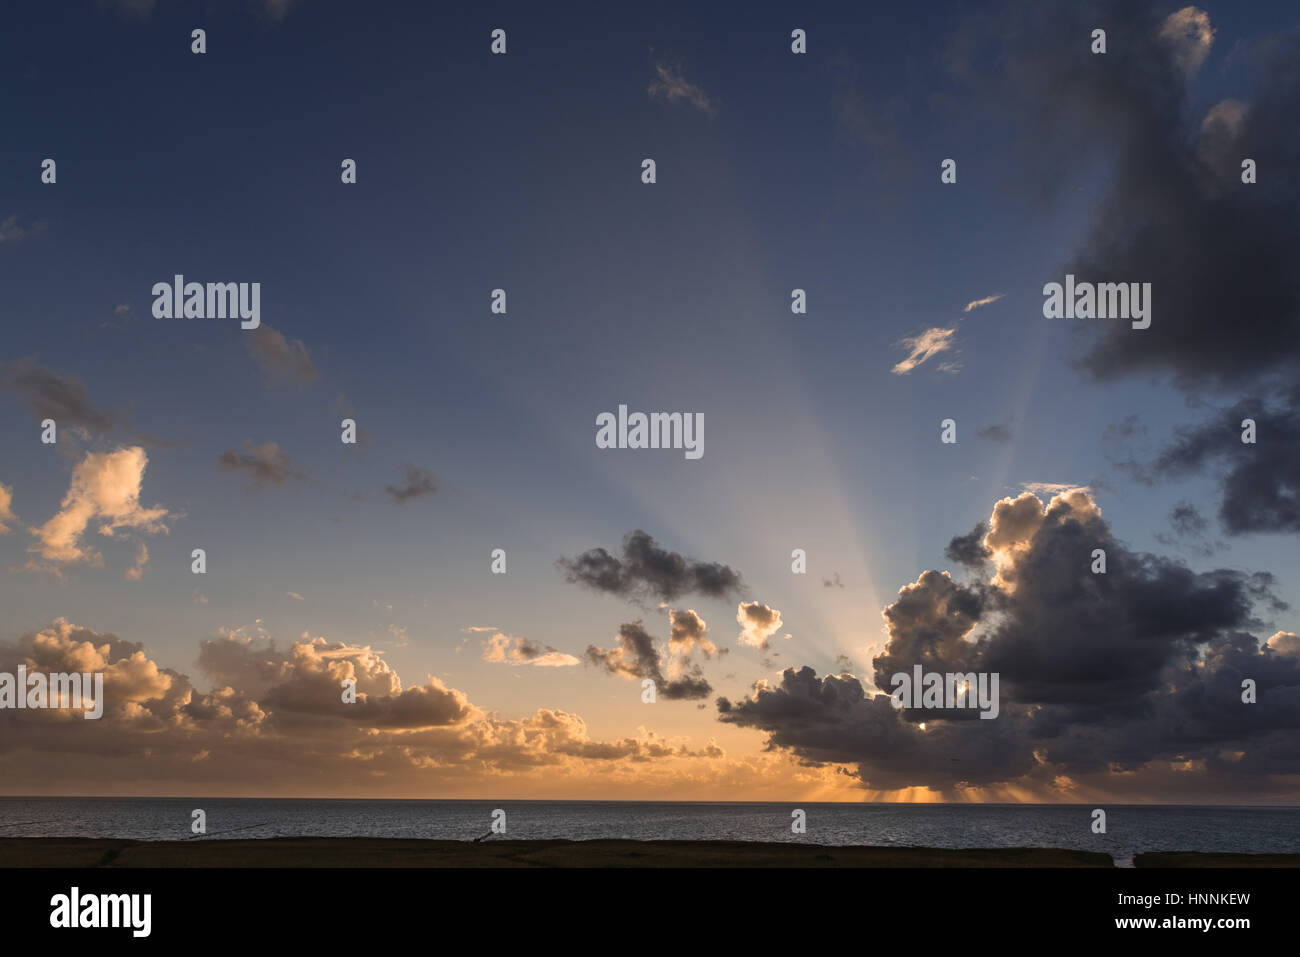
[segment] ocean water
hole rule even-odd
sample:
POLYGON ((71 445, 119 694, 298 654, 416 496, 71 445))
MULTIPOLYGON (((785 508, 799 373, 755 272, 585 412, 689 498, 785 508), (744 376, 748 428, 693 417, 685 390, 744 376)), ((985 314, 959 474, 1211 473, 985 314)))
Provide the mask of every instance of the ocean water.
POLYGON ((838 845, 962 847, 1060 847, 1107 852, 1123 866, 1138 852, 1161 850, 1300 853, 1300 807, 1107 806, 1107 834, 1091 833, 1091 805, 949 805, 655 802, 378 800, 63 798, 0 798, 0 837, 73 836, 163 840, 191 839, 191 812, 198 807, 206 811, 207 839, 262 838, 285 836, 359 836, 471 840, 489 833, 494 808, 506 810, 507 838, 584 840, 594 838, 775 841, 838 845), (807 833, 798 835, 791 832, 791 810, 797 807, 806 811, 807 833))

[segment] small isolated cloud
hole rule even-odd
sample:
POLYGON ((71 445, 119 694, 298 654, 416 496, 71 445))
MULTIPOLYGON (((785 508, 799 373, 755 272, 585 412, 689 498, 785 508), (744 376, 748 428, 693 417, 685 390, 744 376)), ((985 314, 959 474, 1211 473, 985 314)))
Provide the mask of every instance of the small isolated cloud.
MULTIPOLYGON (((142 447, 126 447, 110 453, 88 453, 74 469, 69 488, 57 513, 42 526, 31 530, 38 541, 28 549, 38 557, 29 562, 28 568, 51 571, 61 575, 65 566, 81 563, 103 565, 100 553, 83 542, 83 536, 92 521, 97 521, 99 534, 111 538, 125 532, 147 535, 168 532, 164 521, 173 515, 166 507, 144 508, 140 503, 141 486, 148 459, 142 447)), ((142 569, 149 555, 142 545, 136 560, 136 567, 142 569)))
POLYGON ((11 244, 19 242, 27 235, 29 230, 19 225, 17 215, 11 215, 0 222, 0 245, 7 243, 11 244))
POLYGON ((484 643, 483 660, 495 663, 541 667, 565 667, 578 665, 580 661, 576 657, 560 652, 556 649, 522 637, 506 635, 498 632, 484 643))
POLYGON ((319 373, 313 364, 305 344, 299 339, 288 340, 283 334, 263 323, 250 333, 242 337, 250 354, 261 368, 267 385, 274 386, 286 383, 307 384, 319 379, 319 373))
POLYGON ((469 632, 477 633, 484 632, 496 632, 500 630, 494 626, 470 626, 462 630, 469 632))
POLYGON ((592 548, 573 559, 561 558, 556 562, 569 582, 581 584, 600 592, 637 600, 648 597, 667 602, 691 593, 716 598, 723 598, 744 588, 740 574, 726 565, 689 559, 676 552, 664 549, 646 532, 637 528, 623 538, 621 558, 613 556, 604 548, 592 548))
POLYGON ((4 369, 3 386, 19 394, 37 420, 54 419, 58 426, 80 427, 95 433, 107 433, 115 426, 111 414, 97 407, 91 402, 86 386, 77 376, 41 366, 31 359, 20 359, 7 364, 4 369))
POLYGON ((12 488, 0 483, 0 535, 11 533, 13 527, 18 521, 12 510, 12 488))
POLYGON ((208 600, 197 588, 192 591, 192 601, 196 604, 208 604, 208 600))
POLYGON ((842 589, 845 587, 842 582, 838 573, 839 572, 833 572, 833 579, 823 579, 823 587, 830 588, 834 587, 842 589))
POLYGON ((932 357, 949 350, 955 346, 955 338, 956 328, 947 328, 933 327, 916 336, 904 338, 899 345, 909 350, 909 355, 894 366, 891 371, 895 374, 901 375, 909 373, 932 357))
POLYGON ((1003 443, 1010 441, 1013 436, 1012 432, 1009 427, 999 424, 993 424, 977 432, 978 437, 992 441, 1003 443))
POLYGON ((304 597, 300 594, 295 592, 290 591, 285 593, 287 597, 300 601, 305 601, 304 597))
POLYGON ((766 651, 770 639, 782 626, 781 612, 758 601, 739 604, 736 618, 742 629, 737 639, 741 644, 766 651))
POLYGON ((615 638, 615 646, 607 651, 592 645, 588 647, 584 656, 587 663, 598 666, 627 680, 648 679, 654 681, 657 696, 673 700, 705 699, 713 689, 704 677, 698 664, 686 655, 662 655, 656 647, 654 638, 645 629, 641 621, 622 624, 615 638))
POLYGON ((417 498, 436 493, 436 476, 426 468, 406 464, 405 469, 405 480, 399 485, 387 485, 384 492, 396 503, 400 505, 417 498))
POLYGON ((716 115, 716 107, 705 92, 698 86, 687 81, 683 76, 680 68, 660 62, 655 64, 656 77, 648 87, 647 92, 653 98, 662 96, 670 103, 683 99, 711 117, 716 115))
POLYGON ((964 313, 969 313, 976 309, 993 303, 1003 298, 1005 294, 998 293, 976 300, 971 301, 966 304, 963 310, 964 313))
POLYGON ((693 610, 669 610, 670 627, 669 644, 670 652, 680 655, 686 655, 697 649, 707 658, 711 658, 720 651, 708 637, 707 625, 703 618, 693 610))
POLYGON ((1175 61, 1185 74, 1190 75, 1197 72, 1208 55, 1213 42, 1214 32, 1208 14, 1197 7, 1187 6, 1169 15, 1163 23, 1158 36, 1172 51, 1175 61))
POLYGON ((231 472, 246 471, 250 479, 252 491, 257 491, 269 485, 282 488, 290 479, 300 479, 306 477, 295 465, 289 455, 274 442, 267 442, 260 446, 254 445, 250 439, 244 442, 244 451, 227 450, 217 457, 221 470, 231 472))
POLYGON ((130 581, 138 581, 142 580, 144 568, 148 561, 149 553, 145 542, 139 542, 136 558, 132 565, 125 574, 125 578, 130 581))

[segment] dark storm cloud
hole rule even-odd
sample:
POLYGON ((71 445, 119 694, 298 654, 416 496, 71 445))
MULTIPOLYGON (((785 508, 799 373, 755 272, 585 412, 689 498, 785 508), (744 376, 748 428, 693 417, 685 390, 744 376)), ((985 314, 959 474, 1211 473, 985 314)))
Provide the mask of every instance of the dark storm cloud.
POLYGON ((386 494, 397 504, 404 504, 409 501, 426 495, 436 493, 436 480, 432 472, 425 468, 406 464, 405 469, 405 481, 399 485, 389 485, 385 487, 386 494))
POLYGON ((1212 466, 1220 471, 1222 495, 1218 516, 1226 533, 1233 535, 1269 531, 1300 531, 1300 390, 1295 390, 1278 404, 1246 399, 1195 427, 1180 429, 1171 443, 1150 464, 1137 469, 1150 479, 1176 478, 1198 474, 1212 466), (1242 422, 1248 418, 1256 422, 1255 443, 1242 442, 1242 422))
POLYGON ((676 672, 672 678, 665 678, 666 657, 657 649, 655 640, 644 628, 641 621, 621 625, 615 639, 615 647, 606 651, 591 644, 583 657, 587 663, 598 666, 611 673, 629 679, 650 679, 655 682, 657 695, 667 699, 697 699, 706 697, 713 691, 698 664, 684 656, 679 656, 673 661, 676 672))
POLYGON ((1109 174, 1094 220, 1061 270, 1086 281, 1151 282, 1153 308, 1150 328, 1138 331, 1123 323, 1090 323, 1079 367, 1096 382, 1136 375, 1165 376, 1190 393, 1210 388, 1251 396, 1242 406, 1277 404, 1272 430, 1280 441, 1255 447, 1251 457, 1227 447, 1216 423, 1206 423, 1175 441, 1151 470, 1136 460, 1120 463, 1147 482, 1199 468, 1217 458, 1227 469, 1219 515, 1228 534, 1269 530, 1300 531, 1295 433, 1300 401, 1280 385, 1300 375, 1300 127, 1300 31, 1253 41, 1260 65, 1243 97, 1193 106, 1189 92, 1197 68, 1213 51, 1208 17, 1192 7, 1175 14, 1150 2, 1104 2, 1009 5, 1001 15, 984 15, 982 27, 961 32, 948 53, 953 71, 1034 143, 1033 166, 1059 190, 1074 178, 1064 175, 1095 153, 1109 174), (999 68, 988 77, 980 75, 977 36, 991 41, 999 68), (1095 26, 1108 30, 1107 53, 1093 56, 1088 39, 1095 26), (1256 162, 1257 183, 1242 183, 1242 160, 1256 162))
MULTIPOLYGON (((1056 496, 1046 508, 1030 493, 998 503, 982 544, 986 556, 974 581, 962 585, 945 573, 927 570, 884 610, 890 641, 872 663, 876 687, 892 691, 891 676, 920 664, 927 672, 988 672, 1000 675, 1000 712, 994 720, 979 720, 975 710, 894 709, 887 694, 872 695, 851 675, 817 677, 811 668, 789 668, 775 687, 761 681, 744 701, 718 700, 719 720, 765 731, 773 747, 789 749, 805 761, 850 764, 871 788, 1029 782, 1050 785, 1060 776, 1103 773, 1116 766, 1158 775, 1168 761, 1196 765, 1184 779, 1244 794, 1285 787, 1268 776, 1300 773, 1300 642, 1280 633, 1265 643, 1253 634, 1265 626, 1256 615, 1286 608, 1272 593, 1272 575, 1224 569, 1198 573, 1169 558, 1131 551, 1116 538, 1086 491, 1075 490, 1056 496), (1256 680, 1260 696, 1256 705, 1241 701, 1242 678, 1256 680), (1106 573, 1090 570, 1095 547, 1106 551, 1106 573)), ((973 554, 974 533, 959 537, 961 554, 973 554)))
POLYGON ((681 554, 661 548, 650 535, 638 528, 623 538, 621 558, 614 556, 603 548, 591 549, 572 559, 560 558, 556 563, 565 573, 567 581, 582 584, 601 592, 634 599, 647 598, 670 601, 687 594, 698 594, 707 597, 724 598, 743 589, 741 576, 728 566, 715 562, 706 562, 685 558, 681 554))
POLYGON ((1231 103, 1192 110, 1187 93, 1198 48, 1185 36, 1175 39, 1166 28, 1167 6, 1116 0, 1104 3, 1049 3, 1007 6, 1006 21, 996 19, 983 31, 994 38, 999 72, 987 82, 966 59, 960 73, 988 103, 999 104, 1027 142, 1033 141, 1033 167, 1059 191, 1089 155, 1102 157, 1111 176, 1093 222, 1072 259, 1061 267, 1085 281, 1152 282, 1154 310, 1151 328, 1135 332, 1125 323, 1095 324, 1099 334, 1080 362, 1091 378, 1107 380, 1133 373, 1170 373, 1181 383, 1249 384, 1262 374, 1295 370, 1300 353, 1300 219, 1295 214, 1300 197, 1300 128, 1293 121, 1300 110, 1300 35, 1277 38, 1244 107, 1231 103), (1261 173, 1256 184, 1241 183, 1241 160, 1254 158, 1261 173), (1107 29, 1107 53, 1095 56, 1089 49, 1091 30, 1107 29))
POLYGON ((1012 431, 1006 426, 999 424, 993 424, 977 432, 977 437, 1000 443, 1004 443, 1008 442, 1012 439, 1013 435, 1012 431))
POLYGON ((945 550, 945 556, 951 561, 970 567, 976 567, 986 562, 991 553, 982 542, 988 530, 987 523, 979 522, 970 533, 952 538, 945 550))

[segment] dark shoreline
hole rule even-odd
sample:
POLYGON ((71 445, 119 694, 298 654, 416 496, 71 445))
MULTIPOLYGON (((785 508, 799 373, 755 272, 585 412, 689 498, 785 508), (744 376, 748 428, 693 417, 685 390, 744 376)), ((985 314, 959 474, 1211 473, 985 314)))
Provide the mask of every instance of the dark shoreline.
MULTIPOLYGON (((306 837, 259 839, 201 839, 176 841, 71 838, 0 838, 0 868, 118 868, 431 867, 435 868, 498 867, 768 868, 773 867, 852 868, 942 867, 947 868, 1114 868, 1114 861, 1107 853, 1051 848, 950 849, 917 847, 843 846, 732 841, 530 840, 489 840, 482 842, 402 839, 306 837)), ((1136 855, 1136 867, 1300 867, 1300 854, 1200 854, 1192 852, 1163 852, 1136 855)))

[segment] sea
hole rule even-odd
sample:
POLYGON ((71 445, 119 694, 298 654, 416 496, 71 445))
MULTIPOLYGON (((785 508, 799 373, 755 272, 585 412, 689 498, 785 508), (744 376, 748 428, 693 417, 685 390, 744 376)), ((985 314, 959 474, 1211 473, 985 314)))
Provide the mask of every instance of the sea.
POLYGON ((1093 805, 999 805, 824 803, 723 803, 685 802, 126 798, 0 797, 0 837, 71 836, 146 840, 241 839, 295 836, 331 836, 471 840, 489 835, 495 811, 503 810, 507 839, 727 840, 793 842, 827 845, 915 846, 953 848, 1048 847, 1102 851, 1111 854, 1119 866, 1130 866, 1134 854, 1147 851, 1300 853, 1300 807, 1106 806, 1105 833, 1093 833, 1093 805), (794 833, 792 811, 803 810, 807 831, 794 833), (204 812, 205 834, 191 831, 197 808, 204 812))

